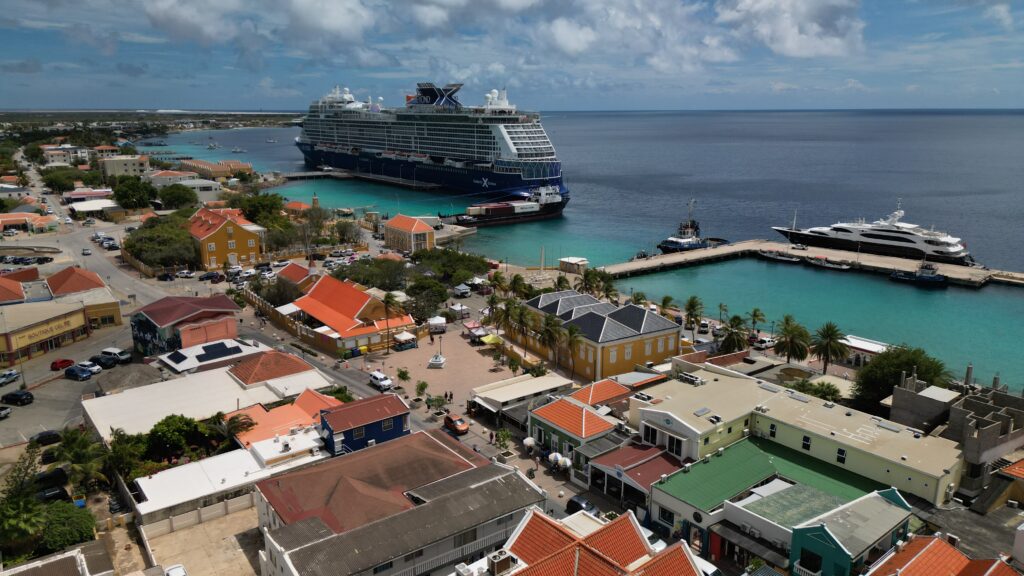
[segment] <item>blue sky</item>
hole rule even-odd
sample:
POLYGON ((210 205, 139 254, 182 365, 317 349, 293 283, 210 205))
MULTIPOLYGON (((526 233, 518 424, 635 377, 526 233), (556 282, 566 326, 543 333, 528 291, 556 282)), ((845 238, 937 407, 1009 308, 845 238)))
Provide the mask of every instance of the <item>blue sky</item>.
POLYGON ((418 81, 464 82, 462 101, 481 104, 484 91, 505 86, 520 108, 547 110, 871 108, 1021 108, 1024 97, 1024 2, 1011 0, 185 0, 0 0, 0 108, 300 109, 338 83, 361 96, 384 97, 385 103, 397 106, 418 81))

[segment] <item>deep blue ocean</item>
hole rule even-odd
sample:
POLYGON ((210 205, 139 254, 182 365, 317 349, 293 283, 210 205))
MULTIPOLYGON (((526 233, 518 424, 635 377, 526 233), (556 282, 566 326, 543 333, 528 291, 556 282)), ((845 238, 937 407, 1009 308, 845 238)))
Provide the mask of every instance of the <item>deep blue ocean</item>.
MULTIPOLYGON (((559 154, 572 199, 562 219, 482 229, 463 248, 521 264, 539 264, 542 247, 549 265, 562 256, 585 256, 596 266, 624 260, 640 249, 650 250, 686 216, 686 202, 693 197, 704 235, 739 240, 754 238, 782 239, 769 227, 791 224, 796 212, 797 226, 827 225, 841 220, 882 218, 902 200, 905 221, 937 228, 963 238, 977 260, 993 268, 1024 270, 1024 112, 803 111, 799 112, 557 112, 543 115, 543 122, 559 154)), ((789 312, 811 327, 832 319, 849 333, 893 343, 917 344, 942 357, 956 375, 971 361, 980 380, 997 372, 1015 389, 1024 389, 1024 357, 1018 350, 1016 329, 1024 324, 1024 289, 992 286, 979 290, 954 288, 934 294, 892 283, 879 276, 834 273, 749 261, 718 264, 624 280, 619 290, 640 289, 650 297, 700 295, 710 312, 721 301, 738 313, 758 305, 772 321, 789 312)), ((260 170, 301 170, 301 156, 292 143, 298 129, 247 129, 174 134, 167 139, 172 149, 205 158, 237 158, 252 162, 260 170), (204 149, 210 138, 224 147, 211 151, 204 149), (247 149, 246 154, 230 154, 235 145, 247 149)), ((432 215, 463 207, 466 200, 440 193, 422 193, 362 182, 318 181, 292 184, 276 190, 290 198, 308 200, 315 191, 324 205, 432 215)))

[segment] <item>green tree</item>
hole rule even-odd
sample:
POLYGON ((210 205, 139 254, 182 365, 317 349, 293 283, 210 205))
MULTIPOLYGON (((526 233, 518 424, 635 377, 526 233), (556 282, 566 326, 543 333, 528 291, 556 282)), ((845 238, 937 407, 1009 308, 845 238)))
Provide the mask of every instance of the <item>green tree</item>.
POLYGON ((127 434, 122 428, 111 428, 111 434, 110 451, 107 457, 107 466, 125 480, 129 482, 134 479, 131 475, 133 470, 137 467, 146 451, 146 436, 141 434, 127 434))
POLYGON ((275 307, 281 306, 295 301, 303 295, 302 291, 297 285, 286 279, 279 276, 272 282, 265 285, 260 293, 261 297, 275 307))
POLYGON ((416 396, 421 398, 425 395, 429 385, 425 380, 419 380, 416 385, 416 396))
POLYGON ((602 283, 600 294, 602 298, 606 299, 610 302, 618 300, 619 293, 612 280, 610 278, 602 283))
POLYGON ((24 151, 24 157, 34 163, 42 163, 44 159, 44 155, 39 143, 31 143, 26 145, 24 151))
POLYGON ((401 308, 395 296, 392 292, 386 292, 382 301, 384 310, 386 329, 386 340, 387 346, 385 354, 389 356, 391 349, 390 318, 401 308))
POLYGON ((159 267, 167 266, 186 265, 193 269, 197 266, 199 259, 197 248, 187 228, 188 220, 176 215, 148 219, 144 225, 130 234, 124 241, 124 249, 146 264, 159 267))
POLYGON ((724 319, 728 314, 728 306, 724 303, 718 303, 719 322, 720 324, 724 323, 724 319))
POLYGON ((95 533, 95 526, 96 520, 88 509, 81 509, 69 502, 54 502, 46 506, 43 514, 46 527, 42 534, 41 547, 45 553, 55 553, 80 543, 93 540, 95 533))
POLYGON ((563 291, 571 289, 571 284, 567 277, 563 274, 559 274, 556 278, 554 282, 554 289, 557 291, 563 291))
POLYGON ((757 324, 766 320, 764 313, 759 308, 755 307, 748 313, 748 317, 750 321, 751 329, 752 333, 757 334, 757 324))
POLYGON ((63 169, 59 170, 50 170, 43 174, 43 181, 45 186, 58 193, 66 192, 74 190, 74 184, 78 175, 77 170, 69 169, 63 169))
POLYGON ((156 190, 149 182, 143 182, 138 176, 118 177, 118 181, 114 188, 114 198, 117 203, 124 208, 129 209, 148 207, 152 201, 158 196, 156 190))
POLYGON ((496 292, 500 292, 502 296, 507 298, 509 289, 508 283, 504 275, 500 270, 497 270, 492 273, 490 282, 496 292))
POLYGON ((892 390, 899 382, 901 374, 911 375, 916 370, 918 379, 936 386, 947 386, 951 378, 944 363, 940 360, 931 356, 923 349, 903 344, 891 347, 876 355, 864 366, 858 370, 857 378, 852 391, 856 399, 872 406, 892 394, 892 390))
POLYGON ((200 425, 196 420, 180 415, 169 415, 154 425, 147 437, 147 454, 152 458, 159 460, 178 456, 182 454, 188 446, 202 443, 205 439, 200 425))
POLYGON ((744 318, 738 315, 733 315, 724 326, 725 332, 719 350, 722 354, 727 354, 739 351, 744 350, 748 347, 747 330, 744 318))
POLYGON ((785 356, 787 363, 795 359, 800 362, 808 357, 811 337, 807 329, 796 321, 792 315, 786 314, 777 334, 773 351, 777 354, 785 356))
POLYGON ((403 367, 397 369, 396 376, 400 383, 400 386, 404 388, 411 379, 410 373, 408 369, 403 367))
POLYGON ((218 411, 209 421, 208 428, 216 434, 221 439, 228 443, 230 447, 230 441, 239 435, 251 430, 256 426, 256 422, 247 414, 236 414, 228 418, 222 411, 218 411))
POLYGON ((667 318, 672 318, 672 315, 669 311, 669 309, 674 307, 675 302, 673 297, 670 295, 664 295, 662 299, 659 307, 661 315, 667 318))
POLYGON ((338 242, 342 244, 355 244, 361 241, 361 229, 355 221, 349 220, 338 220, 334 226, 334 231, 337 237, 338 242))
POLYGON ((103 471, 106 465, 107 452, 106 448, 86 431, 76 428, 65 428, 62 434, 62 441, 54 450, 56 461, 51 469, 59 465, 67 466, 70 483, 76 488, 88 493, 96 480, 109 481, 103 471))
POLYGON ((700 322, 704 312, 704 305, 701 299, 697 295, 692 295, 686 300, 684 307, 686 324, 690 327, 693 340, 696 343, 695 331, 700 322))
POLYGON ((630 300, 632 304, 637 305, 642 305, 647 302, 647 298, 645 293, 641 291, 635 291, 632 295, 630 300))
POLYGON ((523 298, 528 294, 528 285, 523 276, 517 273, 513 275, 509 281, 509 292, 516 297, 523 298))
POLYGON ((570 324, 565 327, 565 334, 564 339, 566 348, 567 348, 570 360, 571 372, 570 379, 574 379, 575 373, 575 361, 578 351, 585 341, 585 338, 582 330, 577 324, 570 324))
POLYGON ((513 374, 514 377, 521 367, 521 363, 519 359, 515 357, 511 357, 508 362, 509 369, 513 374))
POLYGON ((507 428, 500 428, 495 434, 495 445, 500 451, 504 452, 508 450, 512 436, 510 432, 507 428))
POLYGON ((31 550, 40 534, 46 525, 46 520, 42 513, 42 507, 34 497, 36 489, 34 478, 39 471, 38 464, 40 449, 37 445, 30 444, 8 473, 4 481, 4 488, 0 503, 0 549, 8 552, 21 553, 31 550))
POLYGON ((562 321, 558 317, 553 314, 546 314, 543 319, 540 329, 539 338, 540 343, 553 353, 555 366, 559 366, 559 351, 565 339, 566 331, 562 325, 562 321))
POLYGON ((188 206, 193 206, 197 205, 199 201, 198 196, 195 191, 181 184, 176 183, 165 187, 159 190, 157 195, 164 208, 173 210, 188 206))
POLYGON ((513 330, 524 338, 536 329, 537 325, 537 317, 528 306, 516 303, 511 309, 510 313, 512 314, 513 330))
POLYGON ((823 374, 827 374, 827 369, 830 364, 846 358, 849 353, 849 347, 843 341, 846 337, 834 322, 827 322, 817 329, 811 340, 810 352, 823 362, 823 374))

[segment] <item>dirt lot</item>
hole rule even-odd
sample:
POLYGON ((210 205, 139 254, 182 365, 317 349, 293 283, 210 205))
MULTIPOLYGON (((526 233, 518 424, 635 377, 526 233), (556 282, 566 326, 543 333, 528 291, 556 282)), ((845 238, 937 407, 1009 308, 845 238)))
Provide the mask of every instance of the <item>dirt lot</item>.
POLYGON ((262 538, 259 532, 256 508, 251 508, 152 539, 150 543, 156 561, 165 568, 178 564, 183 565, 190 576, 253 576, 259 572, 258 553, 262 544, 262 538))

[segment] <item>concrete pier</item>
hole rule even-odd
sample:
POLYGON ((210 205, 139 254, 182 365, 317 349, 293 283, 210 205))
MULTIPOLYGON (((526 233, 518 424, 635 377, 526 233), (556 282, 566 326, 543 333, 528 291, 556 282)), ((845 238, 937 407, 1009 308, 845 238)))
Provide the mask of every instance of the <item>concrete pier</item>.
MULTIPOLYGON (((921 262, 917 260, 846 251, 835 249, 810 247, 806 250, 793 250, 790 244, 765 240, 749 240, 715 247, 670 254, 656 255, 649 258, 604 266, 603 270, 616 278, 628 277, 737 258, 758 257, 758 251, 777 251, 800 257, 824 257, 830 260, 850 265, 855 270, 890 274, 895 271, 916 271, 921 262)), ((975 287, 980 287, 990 282, 1024 287, 1024 273, 938 263, 934 263, 941 274, 946 275, 951 283, 975 287)))

